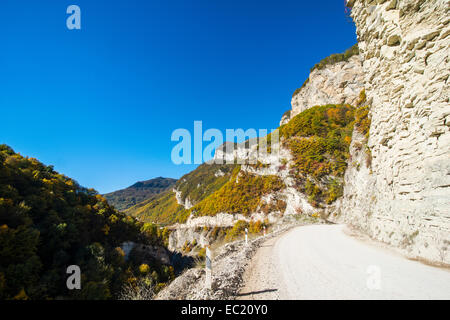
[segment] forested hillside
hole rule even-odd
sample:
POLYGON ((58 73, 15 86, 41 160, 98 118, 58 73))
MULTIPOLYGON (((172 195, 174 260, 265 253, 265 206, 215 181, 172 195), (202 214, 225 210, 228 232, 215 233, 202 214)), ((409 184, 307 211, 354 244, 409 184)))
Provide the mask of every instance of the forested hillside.
POLYGON ((134 287, 142 278, 148 284, 160 288, 164 283, 173 277, 173 268, 142 256, 132 251, 129 259, 125 261, 125 253, 120 247, 123 242, 132 241, 147 245, 154 244, 163 245, 167 239, 167 232, 148 224, 139 223, 133 218, 117 211, 100 195, 94 190, 81 187, 77 182, 55 171, 52 166, 47 166, 34 159, 21 156, 5 145, 0 145, 0 299, 102 299, 119 298, 125 285, 134 287), (78 265, 81 269, 82 290, 68 290, 66 286, 66 268, 70 265, 78 265))
POLYGON ((194 170, 183 176, 178 180, 174 187, 178 194, 178 201, 176 195, 171 189, 154 198, 141 202, 125 211, 125 213, 138 218, 142 221, 169 224, 177 222, 185 222, 190 214, 190 208, 186 208, 184 204, 194 205, 204 199, 218 190, 227 183, 232 175, 233 170, 238 166, 233 164, 222 164, 204 163, 194 170))
POLYGON ((118 210, 122 211, 127 209, 141 202, 154 197, 159 194, 171 189, 178 180, 169 178, 158 177, 153 179, 138 182, 129 187, 128 188, 109 193, 104 195, 108 202, 118 210))

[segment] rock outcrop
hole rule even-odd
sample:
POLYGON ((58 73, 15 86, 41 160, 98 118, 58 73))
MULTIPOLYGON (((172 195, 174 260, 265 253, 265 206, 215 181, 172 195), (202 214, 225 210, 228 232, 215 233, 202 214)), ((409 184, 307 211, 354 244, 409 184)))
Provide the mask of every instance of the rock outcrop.
POLYGON ((361 1, 349 1, 352 6, 352 16, 356 24, 360 53, 363 60, 364 84, 371 107, 372 120, 368 142, 369 154, 356 150, 354 146, 359 137, 354 137, 352 160, 362 162, 369 156, 370 167, 361 164, 359 168, 350 165, 346 174, 344 195, 339 220, 355 225, 377 239, 403 249, 412 256, 450 264, 450 181, 450 113, 448 77, 450 72, 449 57, 450 34, 449 17, 449 2, 445 0, 361 1))
POLYGON ((169 253, 166 248, 161 246, 155 245, 145 245, 130 241, 122 243, 121 247, 125 254, 125 259, 128 259, 130 254, 132 250, 137 250, 141 256, 146 256, 159 262, 165 264, 170 265, 170 257, 169 253))
MULTIPOLYGON (((359 94, 364 86, 364 79, 362 65, 362 60, 359 54, 351 57, 348 61, 344 61, 328 65, 322 69, 316 69, 312 71, 307 81, 301 89, 297 93, 293 95, 291 103, 292 109, 290 116, 291 118, 305 110, 313 106, 319 105, 336 104, 349 104, 354 105, 358 99, 359 94)), ((286 123, 285 119, 282 123, 286 123)))
POLYGON ((182 192, 177 190, 178 189, 173 188, 172 190, 175 194, 176 199, 178 204, 181 205, 186 209, 190 209, 193 205, 191 202, 189 197, 186 197, 183 201, 182 196, 182 192))

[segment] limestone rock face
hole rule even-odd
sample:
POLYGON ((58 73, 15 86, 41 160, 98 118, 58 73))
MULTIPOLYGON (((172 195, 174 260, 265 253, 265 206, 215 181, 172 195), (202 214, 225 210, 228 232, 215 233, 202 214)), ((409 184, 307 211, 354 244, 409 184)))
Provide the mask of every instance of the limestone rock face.
POLYGON ((292 104, 291 118, 305 110, 317 105, 338 104, 350 104, 354 105, 359 98, 359 94, 364 87, 364 79, 361 56, 352 56, 347 62, 340 62, 326 66, 323 70, 313 70, 309 77, 308 81, 299 92, 292 97, 291 106, 292 104))
POLYGON ((178 224, 171 227, 172 231, 169 237, 169 242, 168 249, 174 251, 179 251, 186 242, 191 242, 195 240, 202 247, 207 244, 209 235, 214 227, 231 227, 238 221, 263 221, 266 219, 271 223, 276 223, 280 218, 278 214, 272 213, 266 215, 262 213, 254 213, 248 217, 241 214, 236 214, 220 213, 214 216, 195 217, 191 216, 185 224, 178 224), (210 228, 205 230, 204 227, 210 228))
MULTIPOLYGON (((360 53, 364 61, 363 70, 366 93, 371 106, 372 119, 368 143, 372 157, 370 170, 361 165, 359 171, 350 166, 346 176, 346 181, 340 219, 362 229, 374 238, 401 248, 413 256, 450 264, 450 157, 449 50, 450 41, 449 4, 447 0, 357 1, 353 3, 352 16, 356 24, 360 53)), ((363 157, 352 152, 353 160, 363 157)))
POLYGON ((190 200, 189 196, 187 197, 183 200, 182 197, 182 192, 174 188, 172 190, 175 194, 176 199, 178 204, 183 206, 185 209, 189 209, 193 207, 193 205, 191 201, 190 200))

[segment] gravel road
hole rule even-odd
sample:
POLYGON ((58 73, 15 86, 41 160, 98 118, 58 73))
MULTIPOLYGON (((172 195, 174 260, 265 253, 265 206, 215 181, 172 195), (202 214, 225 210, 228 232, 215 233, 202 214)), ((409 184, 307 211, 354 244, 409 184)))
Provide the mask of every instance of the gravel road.
POLYGON ((244 274, 244 286, 237 299, 450 299, 450 270, 429 266, 419 262, 410 260, 376 243, 350 236, 343 225, 309 225, 295 228, 275 238, 268 240, 259 248, 244 274))

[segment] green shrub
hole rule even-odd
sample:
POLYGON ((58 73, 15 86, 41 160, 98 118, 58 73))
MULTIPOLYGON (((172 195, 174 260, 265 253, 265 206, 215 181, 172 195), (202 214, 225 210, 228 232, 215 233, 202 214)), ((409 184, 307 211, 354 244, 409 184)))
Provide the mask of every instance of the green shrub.
POLYGON ((369 116, 370 108, 369 106, 365 106, 357 109, 356 108, 355 115, 355 125, 358 132, 362 134, 368 139, 371 122, 371 120, 369 116))
POLYGON ((333 179, 330 183, 327 190, 326 194, 326 198, 325 200, 327 204, 330 204, 343 195, 343 183, 337 179, 333 179))
POLYGON ((242 220, 240 220, 236 222, 232 228, 227 231, 225 239, 227 241, 231 241, 241 236, 244 236, 245 234, 245 228, 247 228, 250 226, 249 225, 246 221, 242 220))
POLYGON ((199 259, 204 260, 206 256, 206 248, 204 247, 200 249, 197 255, 199 259))
POLYGON ((360 54, 359 53, 359 49, 358 44, 355 44, 344 52, 344 53, 337 54, 333 54, 325 58, 315 65, 310 71, 311 73, 315 70, 320 70, 324 68, 328 65, 329 65, 344 61, 348 61, 352 56, 360 54))
POLYGON ((274 212, 280 212, 284 213, 286 209, 287 205, 286 201, 285 201, 281 199, 276 199, 276 200, 271 202, 270 204, 265 203, 261 206, 260 210, 264 213, 267 214, 274 212))
POLYGON ((358 102, 357 100, 356 106, 359 107, 364 103, 366 102, 366 97, 367 99, 365 89, 364 87, 360 92, 358 102))
POLYGON ((291 113, 291 109, 290 109, 286 111, 285 111, 282 116, 283 119, 285 117, 290 118, 291 113))

